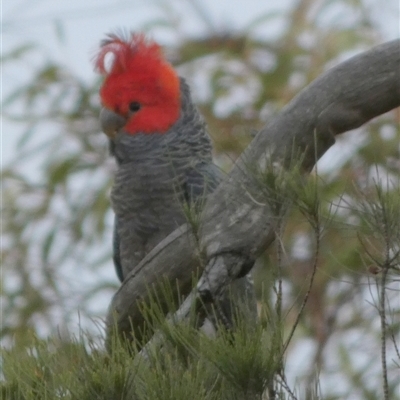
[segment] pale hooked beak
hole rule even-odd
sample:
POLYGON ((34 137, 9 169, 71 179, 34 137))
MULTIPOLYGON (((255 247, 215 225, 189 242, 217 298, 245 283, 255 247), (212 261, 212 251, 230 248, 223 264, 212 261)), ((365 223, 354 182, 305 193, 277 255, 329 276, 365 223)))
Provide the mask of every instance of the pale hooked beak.
POLYGON ((108 109, 103 107, 100 113, 100 121, 101 127, 103 132, 112 139, 116 136, 118 130, 124 126, 126 122, 125 118, 119 115, 108 109))

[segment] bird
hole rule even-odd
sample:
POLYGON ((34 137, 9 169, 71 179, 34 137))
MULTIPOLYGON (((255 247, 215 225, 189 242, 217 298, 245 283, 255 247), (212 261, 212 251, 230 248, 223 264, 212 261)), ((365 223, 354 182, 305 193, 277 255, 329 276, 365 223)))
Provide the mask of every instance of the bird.
POLYGON ((95 59, 95 70, 104 77, 99 91, 102 107, 100 121, 103 132, 108 136, 111 155, 115 158, 117 167, 111 192, 111 203, 115 215, 113 241, 113 260, 118 278, 122 283, 127 276, 153 248, 188 219, 187 209, 199 212, 207 196, 215 190, 224 175, 212 160, 212 145, 205 121, 193 101, 188 84, 165 58, 160 45, 140 33, 130 32, 122 34, 111 33, 102 42, 95 59))

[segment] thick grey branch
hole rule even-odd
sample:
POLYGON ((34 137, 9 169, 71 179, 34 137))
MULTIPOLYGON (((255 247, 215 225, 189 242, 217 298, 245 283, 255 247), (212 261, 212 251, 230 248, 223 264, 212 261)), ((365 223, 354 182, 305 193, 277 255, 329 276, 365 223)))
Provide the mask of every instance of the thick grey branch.
POLYGON ((277 204, 271 201, 268 185, 260 186, 260 177, 272 169, 278 172, 288 170, 295 164, 305 176, 313 167, 318 159, 334 144, 336 135, 358 127, 375 117, 400 106, 400 39, 380 45, 341 64, 326 72, 298 94, 287 106, 262 129, 241 156, 228 176, 207 201, 201 217, 200 245, 195 239, 188 227, 183 227, 174 232, 151 252, 128 277, 115 295, 110 306, 107 324, 109 328, 116 322, 118 331, 126 334, 132 326, 140 326, 143 320, 140 310, 140 303, 148 301, 148 289, 160 283, 161 277, 165 277, 171 282, 178 282, 180 295, 186 296, 191 289, 193 276, 205 271, 197 286, 197 292, 205 300, 218 294, 226 284, 247 272, 247 268, 266 248, 273 241, 277 218, 281 218, 284 210, 276 209, 277 204))

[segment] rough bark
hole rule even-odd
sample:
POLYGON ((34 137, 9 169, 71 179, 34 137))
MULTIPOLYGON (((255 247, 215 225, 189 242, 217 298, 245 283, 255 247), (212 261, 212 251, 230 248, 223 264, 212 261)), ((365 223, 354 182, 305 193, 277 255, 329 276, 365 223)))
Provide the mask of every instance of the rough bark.
POLYGON ((140 305, 149 300, 149 288, 157 288, 163 276, 170 282, 175 282, 180 294, 186 297, 192 289, 193 276, 202 274, 195 291, 187 299, 179 311, 179 319, 186 316, 191 302, 196 298, 207 303, 220 296, 227 284, 246 273, 249 265, 264 251, 273 240, 278 217, 282 218, 285 210, 277 210, 268 187, 268 179, 261 178, 264 186, 260 185, 260 177, 272 171, 289 171, 295 166, 302 176, 306 176, 321 156, 334 144, 336 135, 360 126, 373 118, 400 106, 400 39, 377 46, 327 71, 299 93, 280 113, 270 120, 254 139, 238 160, 230 173, 208 200, 201 216, 201 224, 196 236, 191 233, 191 227, 183 226, 174 232, 149 253, 123 283, 111 302, 107 319, 108 335, 112 330, 114 323, 119 334, 128 334, 132 326, 140 326, 143 321, 140 305))

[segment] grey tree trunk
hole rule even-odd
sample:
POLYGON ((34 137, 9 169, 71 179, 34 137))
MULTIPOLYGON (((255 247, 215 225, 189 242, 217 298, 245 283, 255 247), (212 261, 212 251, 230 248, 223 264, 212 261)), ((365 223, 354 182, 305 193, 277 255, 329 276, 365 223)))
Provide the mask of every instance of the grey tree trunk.
POLYGON ((380 45, 348 60, 324 73, 296 96, 281 112, 269 121, 239 158, 231 172, 208 199, 201 216, 199 231, 194 235, 189 226, 182 226, 155 247, 129 275, 112 299, 107 316, 108 340, 116 328, 118 334, 130 336, 131 326, 141 326, 143 322, 142 305, 148 303, 151 289, 160 290, 163 279, 178 283, 172 288, 187 298, 175 316, 180 319, 186 318, 193 302, 211 303, 222 296, 227 285, 247 273, 254 260, 272 243, 277 225, 290 204, 290 199, 278 196, 274 187, 279 180, 281 186, 293 179, 301 179, 307 175, 321 156, 335 143, 335 136, 360 126, 373 118, 400 106, 400 39, 380 45), (193 276, 201 276, 192 292, 193 276))

